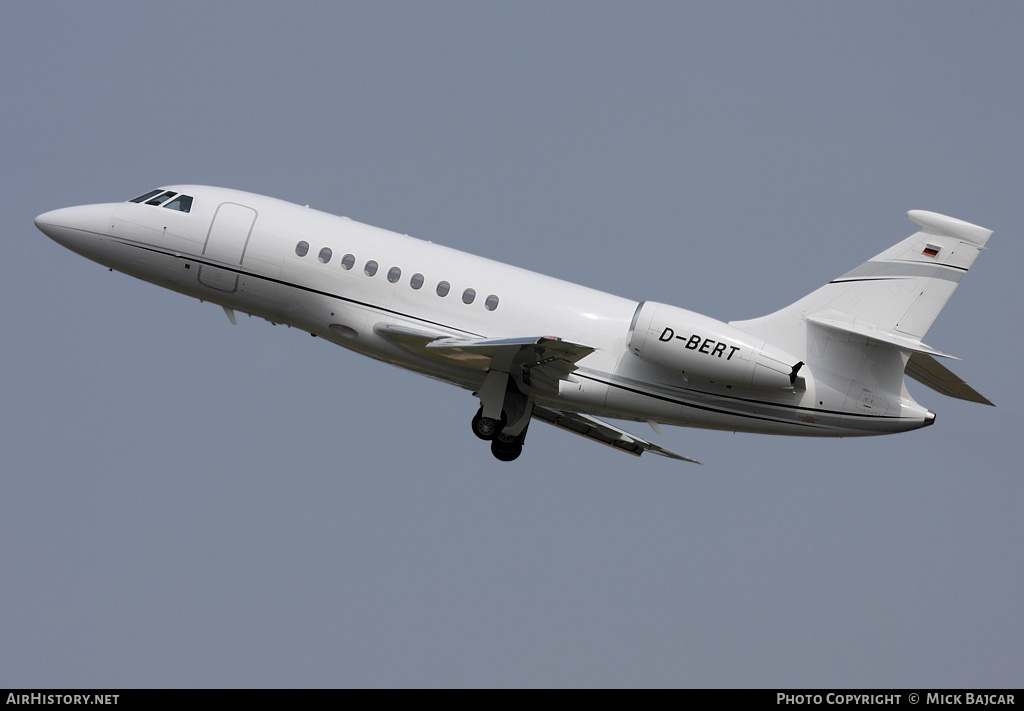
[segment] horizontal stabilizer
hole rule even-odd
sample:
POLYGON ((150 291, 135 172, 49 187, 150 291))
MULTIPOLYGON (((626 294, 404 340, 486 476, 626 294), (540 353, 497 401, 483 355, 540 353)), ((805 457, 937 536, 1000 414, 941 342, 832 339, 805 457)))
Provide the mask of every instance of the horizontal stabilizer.
POLYGON ((937 213, 923 210, 911 210, 906 214, 910 220, 921 227, 923 232, 939 236, 944 236, 970 243, 978 247, 983 248, 992 234, 991 230, 954 218, 937 213))
POLYGON ((872 339, 882 344, 891 346, 912 353, 917 353, 960 360, 955 356, 937 350, 917 340, 903 336, 898 333, 881 331, 866 324, 854 322, 853 317, 833 311, 807 316, 807 321, 813 324, 827 328, 833 331, 872 339))
POLYGON ((678 460, 701 464, 698 460, 689 458, 650 442, 636 435, 631 434, 599 419, 581 413, 550 409, 534 405, 532 416, 560 428, 638 457, 645 451, 678 460))
POLYGON ((993 405, 988 399, 981 395, 930 355, 920 352, 916 352, 911 355, 906 367, 906 375, 934 390, 948 396, 982 404, 993 405))

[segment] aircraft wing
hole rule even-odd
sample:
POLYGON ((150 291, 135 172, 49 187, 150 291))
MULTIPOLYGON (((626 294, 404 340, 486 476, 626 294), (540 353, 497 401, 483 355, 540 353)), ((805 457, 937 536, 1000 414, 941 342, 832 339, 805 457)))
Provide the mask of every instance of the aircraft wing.
POLYGON ((990 401, 972 388, 929 354, 918 352, 912 352, 905 370, 906 374, 924 385, 945 395, 952 397, 982 404, 993 405, 990 401))
MULTIPOLYGON (((523 379, 529 385, 557 392, 559 380, 569 380, 576 367, 575 363, 596 349, 553 337, 481 338, 453 337, 397 324, 378 324, 374 329, 377 334, 427 357, 482 371, 495 367, 507 372, 522 367, 523 379)), ((667 449, 596 418, 576 412, 551 409, 534 404, 532 416, 560 428, 635 456, 648 452, 674 459, 700 464, 700 462, 667 449)))
POLYGON ((559 380, 570 380, 577 361, 596 350, 591 347, 548 336, 501 338, 454 337, 394 324, 378 324, 374 329, 377 334, 433 360, 479 371, 495 369, 504 372, 522 373, 523 380, 528 386, 557 393, 559 380))
POLYGON ((650 442, 638 436, 628 433, 613 425, 593 417, 575 412, 551 409, 535 405, 531 416, 560 428, 633 455, 640 456, 644 451, 674 459, 700 464, 697 460, 689 458, 650 442))
POLYGON ((535 337, 485 339, 447 338, 435 340, 427 344, 426 348, 458 363, 481 370, 496 369, 505 372, 522 372, 523 380, 527 385, 552 392, 558 392, 558 380, 571 380, 571 374, 576 368, 576 362, 596 349, 549 336, 535 337))

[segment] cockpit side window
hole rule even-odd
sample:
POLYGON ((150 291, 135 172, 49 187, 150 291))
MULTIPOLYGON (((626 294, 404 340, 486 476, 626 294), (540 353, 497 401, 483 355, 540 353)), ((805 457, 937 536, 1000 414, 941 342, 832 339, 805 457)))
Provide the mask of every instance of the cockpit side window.
POLYGON ((164 205, 165 208, 179 211, 187 213, 190 212, 193 200, 192 196, 181 194, 169 202, 164 205))
POLYGON ((146 204, 153 205, 159 205, 163 203, 176 194, 174 191, 167 191, 150 200, 147 201, 146 204))
POLYGON ((163 192, 162 189, 157 189, 146 193, 142 195, 131 200, 129 202, 137 203, 141 203, 163 192))

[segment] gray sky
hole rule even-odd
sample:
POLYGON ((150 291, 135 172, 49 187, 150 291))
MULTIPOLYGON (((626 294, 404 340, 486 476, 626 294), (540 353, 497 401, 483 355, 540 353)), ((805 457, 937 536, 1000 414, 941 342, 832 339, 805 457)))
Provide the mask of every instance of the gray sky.
POLYGON ((1024 683, 1022 408, 1020 285, 1024 129, 1024 6, 1019 3, 452 3, 55 3, 11 1, 0 24, 0 179, 3 188, 0 416, 0 686, 187 686, 544 685, 1019 687, 1024 683), (961 403, 911 383, 916 398, 938 414, 935 427, 892 437, 822 441, 666 428, 656 442, 707 462, 703 468, 651 456, 635 459, 537 423, 518 462, 504 466, 469 431, 472 395, 253 318, 232 327, 220 309, 117 274, 66 251, 34 229, 34 215, 68 205, 122 200, 175 181, 212 184, 269 194, 626 296, 668 302, 724 319, 755 317, 787 304, 914 232, 907 209, 933 209, 996 231, 925 341, 964 358, 950 367, 999 407, 961 403))

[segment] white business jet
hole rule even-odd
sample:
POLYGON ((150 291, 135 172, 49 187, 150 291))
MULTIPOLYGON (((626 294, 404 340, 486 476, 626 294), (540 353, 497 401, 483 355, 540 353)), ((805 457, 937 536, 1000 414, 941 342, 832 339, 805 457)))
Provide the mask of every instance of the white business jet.
POLYGON ((537 419, 634 455, 648 452, 686 461, 694 461, 597 418, 601 416, 649 423, 657 434, 661 424, 772 434, 841 437, 895 433, 932 425, 935 415, 914 401, 905 387, 904 374, 946 395, 992 405, 935 359, 948 356, 920 340, 992 234, 990 230, 935 213, 915 210, 907 215, 920 229, 915 234, 784 309, 761 318, 727 323, 667 304, 626 299, 276 199, 215 187, 183 185, 155 189, 127 202, 89 205, 56 210, 36 217, 35 226, 59 244, 105 266, 222 307, 233 324, 236 310, 294 327, 366 355, 454 384, 473 392, 480 403, 471 428, 502 462, 519 457, 531 420, 537 419))

